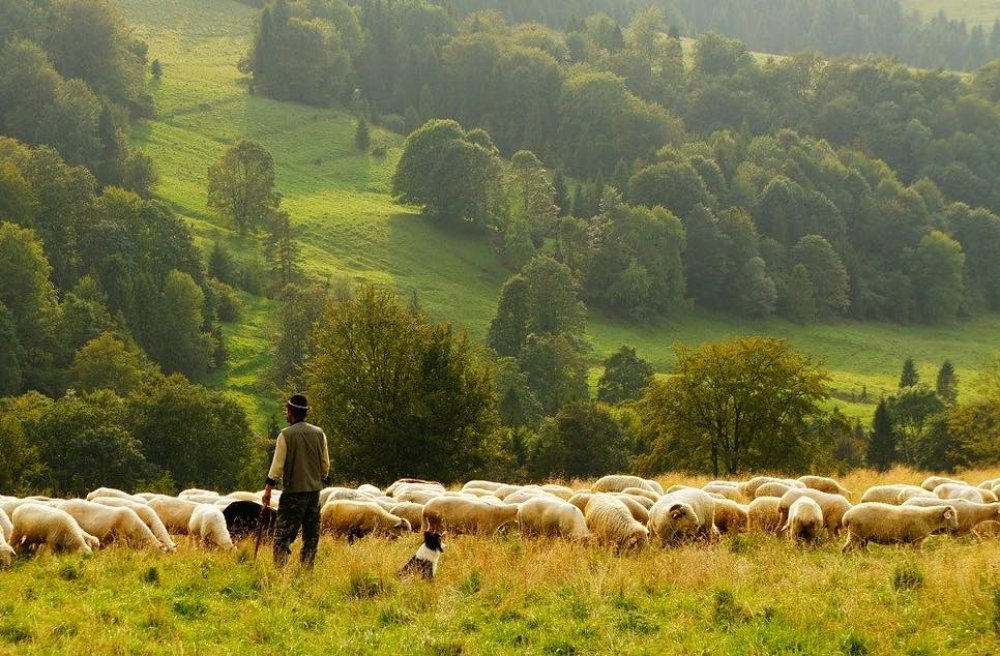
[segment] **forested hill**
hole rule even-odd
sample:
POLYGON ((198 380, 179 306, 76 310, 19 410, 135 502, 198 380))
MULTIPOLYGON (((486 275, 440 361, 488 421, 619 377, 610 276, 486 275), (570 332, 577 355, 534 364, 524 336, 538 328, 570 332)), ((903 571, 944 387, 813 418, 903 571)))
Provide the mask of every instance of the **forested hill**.
POLYGON ((939 13, 927 16, 905 10, 899 0, 441 0, 438 4, 449 7, 459 16, 485 9, 499 10, 513 22, 539 22, 562 29, 573 21, 598 12, 606 13, 621 23, 628 23, 636 13, 654 6, 662 11, 673 29, 686 36, 695 36, 709 31, 740 38, 753 50, 781 53, 815 50, 825 55, 851 55, 880 54, 898 58, 911 65, 932 68, 942 67, 960 70, 972 70, 1000 56, 1000 30, 997 23, 987 28, 977 25, 970 27, 961 19, 939 13))

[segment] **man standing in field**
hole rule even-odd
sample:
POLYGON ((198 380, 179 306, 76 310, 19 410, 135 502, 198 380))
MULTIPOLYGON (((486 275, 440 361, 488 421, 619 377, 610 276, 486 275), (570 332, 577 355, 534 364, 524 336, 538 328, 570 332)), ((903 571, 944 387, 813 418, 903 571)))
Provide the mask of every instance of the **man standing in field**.
POLYGON ((315 561, 320 533, 319 493, 325 484, 329 484, 330 461, 326 436, 322 429, 305 421, 309 405, 305 396, 296 393, 285 403, 286 419, 290 425, 279 434, 272 463, 266 479, 262 503, 269 507, 273 488, 280 479, 283 487, 278 510, 274 546, 274 561, 278 567, 284 566, 291 552, 290 546, 301 527, 303 544, 300 557, 303 565, 311 568, 315 561))

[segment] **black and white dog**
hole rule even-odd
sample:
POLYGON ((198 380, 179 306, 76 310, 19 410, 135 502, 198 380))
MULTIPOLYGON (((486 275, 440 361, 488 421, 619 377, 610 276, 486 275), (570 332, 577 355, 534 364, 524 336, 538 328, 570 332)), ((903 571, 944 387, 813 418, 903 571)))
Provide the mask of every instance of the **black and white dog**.
POLYGON ((419 574, 426 580, 433 579, 436 573, 438 561, 446 546, 442 539, 442 535, 435 532, 425 531, 423 535, 423 542, 415 554, 404 566, 399 572, 400 576, 419 574))

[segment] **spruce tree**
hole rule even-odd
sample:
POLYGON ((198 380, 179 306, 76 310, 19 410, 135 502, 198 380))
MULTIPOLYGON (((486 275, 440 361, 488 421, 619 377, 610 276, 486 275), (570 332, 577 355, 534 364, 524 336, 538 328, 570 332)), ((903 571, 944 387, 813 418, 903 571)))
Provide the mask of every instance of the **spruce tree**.
POLYGON ((367 152, 371 144, 371 135, 366 117, 363 114, 358 117, 355 133, 355 145, 358 150, 362 152, 367 152))
POLYGON ((912 357, 908 357, 904 363, 899 385, 900 389, 916 386, 919 382, 919 376, 916 370, 915 364, 912 357))
POLYGON ((560 217, 568 215, 571 209, 565 177, 561 168, 555 171, 552 182, 555 193, 555 203, 558 208, 558 214, 560 217))
POLYGON ((890 468, 895 456, 896 438, 890 415, 885 401, 883 398, 878 405, 873 420, 872 431, 867 450, 867 464, 879 471, 885 471, 890 468))
POLYGON ((936 383, 936 391, 939 397, 947 403, 951 405, 955 405, 957 398, 957 379, 954 367, 950 360, 945 360, 938 371, 936 383))

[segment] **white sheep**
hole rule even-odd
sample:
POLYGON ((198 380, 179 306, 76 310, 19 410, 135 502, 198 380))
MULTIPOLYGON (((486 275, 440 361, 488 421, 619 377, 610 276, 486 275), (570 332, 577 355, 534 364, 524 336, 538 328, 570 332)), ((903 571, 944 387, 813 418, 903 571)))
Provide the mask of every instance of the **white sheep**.
POLYGON ((661 495, 653 491, 644 488, 630 487, 625 489, 620 493, 627 494, 634 497, 640 497, 650 501, 649 507, 659 499, 661 495))
POLYGON ((343 499, 326 502, 321 511, 321 529, 338 537, 346 537, 351 541, 374 533, 397 537, 412 530, 409 521, 385 510, 376 503, 369 501, 343 499))
POLYGON ((92 501, 97 498, 121 498, 133 501, 137 503, 146 503, 146 499, 125 492, 119 489, 106 487, 100 487, 87 494, 86 501, 92 501))
POLYGON ((447 497, 443 496, 430 500, 424 507, 424 530, 442 533, 447 530, 457 533, 467 533, 489 535, 494 534, 504 526, 516 521, 518 506, 505 504, 491 505, 480 500, 464 497, 447 497))
POLYGON ((200 504, 194 502, 172 497, 163 497, 149 500, 149 505, 156 513, 169 532, 175 534, 187 534, 191 517, 194 511, 200 504))
POLYGON ((791 504, 788 515, 788 519, 782 530, 786 531, 790 540, 796 542, 800 541, 811 543, 815 542, 824 526, 824 518, 822 509, 816 501, 808 496, 800 496, 791 504))
POLYGON ((853 497, 853 492, 843 486, 837 481, 828 477, 810 475, 800 476, 798 480, 804 484, 807 488, 813 489, 830 494, 837 494, 849 499, 853 497))
POLYGON ((778 534, 783 524, 780 512, 780 505, 781 499, 776 497, 763 497, 752 500, 748 506, 749 527, 751 531, 757 531, 778 534))
POLYGON ((738 491, 747 499, 752 499, 756 498, 755 494, 757 489, 761 486, 765 484, 774 482, 781 483, 783 479, 767 476, 756 476, 747 481, 740 482, 737 486, 738 491))
POLYGON ((939 476, 930 476, 923 481, 920 486, 922 488, 929 491, 934 491, 934 489, 943 484, 947 483, 951 484, 968 485, 965 481, 939 476))
POLYGON ((714 499, 714 523, 720 534, 736 534, 746 532, 749 528, 749 515, 748 506, 743 505, 729 499, 714 499))
POLYGON ((936 507, 952 506, 956 511, 958 520, 957 534, 970 534, 978 523, 992 520, 1000 522, 1000 503, 981 503, 973 502, 962 499, 954 499, 948 500, 936 498, 915 498, 907 501, 903 506, 936 507))
POLYGON ((73 517, 64 511, 50 506, 34 503, 26 503, 17 507, 11 517, 13 528, 9 545, 20 551, 35 545, 44 544, 54 551, 66 551, 90 554, 95 547, 95 538, 88 536, 73 517))
POLYGON ((5 540, 9 540, 13 527, 12 523, 8 515, 4 510, 0 509, 0 536, 4 537, 5 540))
POLYGON ((397 496, 396 492, 402 489, 409 487, 417 489, 428 489, 432 488, 442 492, 445 490, 444 486, 437 482, 414 478, 404 478, 396 481, 385 489, 384 493, 388 496, 395 497, 397 496))
POLYGON ((362 493, 372 497, 378 497, 383 496, 383 491, 379 488, 371 484, 366 483, 359 486, 357 490, 362 493))
POLYGON ((744 501, 743 495, 735 485, 730 485, 719 482, 710 482, 701 488, 706 492, 712 494, 716 494, 722 497, 738 503, 744 501))
POLYGON ((793 487, 782 481, 769 481, 757 487, 754 493, 754 498, 771 497, 781 497, 793 487))
POLYGON ((571 540, 584 541, 588 540, 590 536, 583 513, 575 506, 561 499, 537 497, 524 502, 520 505, 517 516, 518 524, 522 535, 533 535, 563 537, 571 540))
POLYGON ((958 527, 957 511, 951 505, 940 507, 896 506, 887 503, 860 503, 847 512, 842 521, 848 533, 847 541, 842 548, 845 553, 866 545, 870 542, 882 544, 896 544, 901 543, 912 544, 919 549, 927 537, 936 532, 954 532, 958 527))
POLYGON ((658 537, 663 544, 698 538, 709 539, 718 534, 714 524, 715 502, 705 491, 694 488, 687 488, 668 493, 659 499, 651 510, 648 526, 651 535, 658 537))
POLYGON ((587 505, 591 499, 596 495, 592 492, 577 492, 567 501, 571 504, 575 506, 585 513, 587 505))
POLYGON ((472 488, 486 490, 492 492, 505 485, 504 483, 484 480, 473 480, 464 484, 462 489, 464 490, 472 488))
POLYGON ((635 520, 627 507, 619 498, 607 493, 597 493, 590 499, 584 512, 586 526, 597 541, 618 550, 638 549, 648 541, 649 533, 648 528, 635 520))
POLYGON ((657 481, 653 479, 644 479, 645 482, 650 489, 657 494, 661 496, 665 493, 663 488, 661 484, 657 481))
POLYGON ((409 522, 412 531, 417 532, 421 531, 423 524, 424 505, 408 502, 395 503, 392 507, 381 506, 391 514, 401 518, 405 519, 409 522))
POLYGON ((644 525, 648 523, 650 514, 649 510, 654 504, 647 506, 637 498, 625 493, 614 493, 614 495, 622 501, 628 507, 630 512, 635 520, 644 525))
POLYGON ((153 509, 145 503, 138 503, 130 499, 119 497, 95 497, 91 502, 113 507, 127 507, 132 509, 146 525, 161 544, 169 551, 174 551, 176 546, 165 526, 153 509))
POLYGON ((121 541, 133 547, 155 549, 163 551, 167 550, 167 546, 161 543, 133 509, 125 507, 112 507, 80 499, 73 499, 59 503, 57 507, 72 516, 84 531, 96 537, 104 544, 121 541))
POLYGON ((542 485, 542 490, 559 498, 567 502, 576 492, 571 488, 563 485, 553 484, 548 484, 542 485))
POLYGON ((838 535, 842 526, 843 515, 853 506, 843 495, 827 493, 811 488, 805 489, 792 489, 782 496, 779 503, 779 514, 782 524, 785 525, 792 505, 800 498, 807 497, 817 502, 821 509, 824 520, 824 526, 831 535, 838 535))
POLYGON ((913 496, 933 496, 933 493, 926 490, 918 486, 905 484, 885 484, 883 485, 876 485, 868 488, 861 497, 861 503, 883 503, 895 505, 900 505, 907 499, 913 496))
POLYGON ((219 507, 209 504, 199 504, 191 514, 188 526, 188 533, 196 540, 199 545, 209 547, 217 547, 224 550, 234 550, 235 546, 232 541, 223 512, 219 507))
POLYGON ((519 505, 531 499, 538 498, 542 498, 557 499, 558 497, 543 490, 526 488, 515 492, 506 496, 502 499, 503 503, 511 505, 519 505))
POLYGON ((196 488, 189 488, 180 492, 177 496, 178 498, 197 497, 212 497, 217 498, 221 496, 218 492, 211 490, 196 488))
POLYGON ((657 492, 654 486, 648 481, 637 476, 625 475, 608 475, 600 478, 590 488, 595 492, 621 492, 628 488, 636 488, 645 489, 653 492, 657 492))
MULTIPOLYGON (((977 503, 984 503, 988 501, 984 495, 984 491, 963 483, 943 483, 934 488, 933 494, 939 498, 947 500, 956 499, 962 499, 977 503)), ((992 491, 988 494, 992 495, 992 491)))

